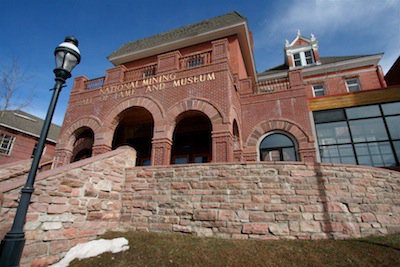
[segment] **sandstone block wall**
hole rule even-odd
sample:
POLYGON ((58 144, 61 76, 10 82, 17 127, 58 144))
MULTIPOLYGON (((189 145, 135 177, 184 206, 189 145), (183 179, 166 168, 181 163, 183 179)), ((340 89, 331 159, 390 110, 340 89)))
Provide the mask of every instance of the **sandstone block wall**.
POLYGON ((130 168, 126 170, 126 183, 122 198, 122 215, 121 220, 124 226, 147 231, 169 231, 191 233, 202 236, 214 236, 228 238, 276 239, 280 238, 295 239, 345 238, 388 233, 400 230, 400 173, 387 170, 367 167, 322 165, 286 164, 239 164, 188 166, 177 166, 166 168, 130 168))
MULTIPOLYGON (((121 209, 121 192, 123 188, 125 177, 125 168, 134 166, 136 157, 135 151, 129 148, 122 148, 117 150, 39 174, 35 183, 35 189, 27 216, 27 221, 25 225, 25 233, 26 241, 21 262, 21 266, 46 266, 56 261, 74 245, 93 239, 108 230, 118 229, 121 209)), ((1 240, 9 228, 15 214, 21 187, 19 186, 4 193, 4 199, 0 214, 0 226, 1 240)))

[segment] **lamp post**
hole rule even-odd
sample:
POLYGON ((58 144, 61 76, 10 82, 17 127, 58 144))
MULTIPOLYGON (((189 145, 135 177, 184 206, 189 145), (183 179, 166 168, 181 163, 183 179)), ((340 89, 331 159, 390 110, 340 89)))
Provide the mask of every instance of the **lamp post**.
POLYGON ((55 83, 51 100, 48 110, 41 132, 36 151, 35 152, 25 186, 21 190, 21 195, 18 207, 11 229, 5 236, 0 245, 0 266, 19 266, 19 264, 25 242, 25 237, 23 229, 31 197, 34 190, 33 186, 44 147, 58 98, 62 88, 67 79, 71 77, 71 71, 80 61, 80 53, 78 47, 78 40, 73 37, 66 37, 63 43, 56 47, 55 51, 56 67, 54 70, 55 76, 55 83))

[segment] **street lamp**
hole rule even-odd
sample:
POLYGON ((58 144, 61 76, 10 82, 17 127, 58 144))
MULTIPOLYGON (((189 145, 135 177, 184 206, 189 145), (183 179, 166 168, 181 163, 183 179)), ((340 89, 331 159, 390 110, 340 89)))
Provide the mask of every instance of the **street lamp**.
POLYGON ((33 186, 41 157, 45 144, 57 101, 62 88, 67 79, 71 77, 71 71, 80 61, 80 53, 78 47, 78 40, 73 37, 66 37, 63 43, 56 47, 55 51, 56 67, 54 70, 56 82, 53 89, 53 93, 46 117, 42 128, 36 151, 35 152, 25 186, 21 190, 21 195, 20 200, 11 230, 6 234, 0 245, 0 266, 19 266, 19 264, 25 242, 25 237, 23 229, 31 197, 34 190, 33 186))

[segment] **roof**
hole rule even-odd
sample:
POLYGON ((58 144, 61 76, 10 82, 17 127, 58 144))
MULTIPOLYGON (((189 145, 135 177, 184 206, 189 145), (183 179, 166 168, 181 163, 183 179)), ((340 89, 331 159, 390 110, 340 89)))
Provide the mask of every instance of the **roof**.
POLYGON ((388 71, 385 76, 385 79, 388 85, 396 85, 400 84, 400 74, 399 76, 400 70, 400 55, 395 62, 388 71))
MULTIPOLYGON (((356 59, 373 56, 380 55, 382 54, 380 53, 378 54, 363 55, 343 56, 342 56, 320 57, 320 59, 321 65, 325 65, 337 63, 351 60, 356 59)), ((289 68, 290 67, 286 64, 282 64, 266 70, 260 73, 258 73, 258 75, 262 75, 273 74, 281 72, 286 72, 289 68)))
POLYGON ((189 38, 203 34, 211 31, 230 26, 243 22, 246 22, 246 18, 242 16, 237 12, 233 12, 220 16, 216 17, 197 23, 182 27, 163 33, 158 34, 153 36, 142 39, 127 43, 109 55, 108 58, 111 62, 114 59, 127 54, 133 53, 150 48, 174 42, 183 39, 189 38))
MULTIPOLYGON (((19 131, 32 136, 39 137, 40 135, 44 120, 23 111, 17 110, 2 110, 0 113, 0 126, 8 128, 19 131)), ((48 135, 47 140, 55 143, 57 139, 60 132, 61 127, 55 124, 51 124, 48 135)))

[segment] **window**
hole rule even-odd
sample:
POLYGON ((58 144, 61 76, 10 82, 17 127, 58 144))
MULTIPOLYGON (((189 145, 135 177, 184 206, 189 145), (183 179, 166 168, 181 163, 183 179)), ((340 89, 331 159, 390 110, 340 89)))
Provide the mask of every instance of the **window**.
POLYGON ((398 126, 400 123, 400 102, 377 105, 373 105, 322 111, 314 112, 314 116, 315 126, 321 159, 321 162, 354 164, 367 165, 381 167, 399 166, 400 146, 400 131, 398 126))
POLYGON ((261 161, 297 161, 297 155, 294 143, 289 137, 284 134, 278 133, 275 133, 268 135, 261 141, 260 146, 260 157, 261 161))
POLYGON ((304 66, 309 65, 314 63, 313 54, 311 50, 309 50, 307 51, 295 53, 293 54, 293 58, 294 66, 304 66))
POLYGON ((8 135, 4 134, 0 134, 0 154, 9 155, 11 154, 12 147, 15 140, 15 137, 8 135))
POLYGON ((346 82, 347 88, 349 93, 350 92, 355 92, 360 91, 360 87, 358 78, 353 78, 351 79, 347 79, 346 82))
POLYGON ((302 66, 300 55, 300 53, 297 53, 293 55, 295 66, 302 66))
POLYGON ((322 96, 326 95, 325 94, 325 90, 323 85, 321 84, 316 84, 318 85, 313 85, 313 93, 315 97, 322 96))

